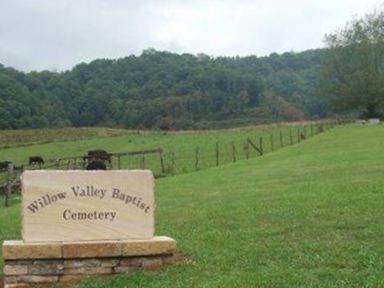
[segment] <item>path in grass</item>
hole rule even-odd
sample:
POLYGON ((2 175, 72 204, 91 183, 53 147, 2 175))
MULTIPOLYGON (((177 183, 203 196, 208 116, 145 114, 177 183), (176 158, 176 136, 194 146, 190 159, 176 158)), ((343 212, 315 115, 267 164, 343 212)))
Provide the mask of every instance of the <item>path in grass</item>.
MULTIPOLYGON (((171 267, 158 273, 135 273, 105 281, 92 281, 84 283, 83 287, 380 287, 384 286, 384 247, 381 242, 384 237, 383 220, 384 194, 384 126, 360 127, 351 125, 334 129, 294 146, 260 157, 198 172, 157 180, 156 197, 157 204, 156 219, 156 234, 173 236, 178 242, 178 249, 193 256, 195 264, 171 267)), ((15 205, 6 213, 0 212, 0 228, 7 227, 7 234, 1 233, 2 240, 17 237, 19 227, 9 228, 7 222, 14 223, 14 212, 19 208, 15 205)))

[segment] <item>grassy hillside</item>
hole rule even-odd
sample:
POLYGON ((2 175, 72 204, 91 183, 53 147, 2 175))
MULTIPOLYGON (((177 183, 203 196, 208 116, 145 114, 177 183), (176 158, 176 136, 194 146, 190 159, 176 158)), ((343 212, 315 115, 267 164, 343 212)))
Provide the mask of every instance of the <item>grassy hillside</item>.
MULTIPOLYGON (((384 247, 381 242, 384 237, 383 222, 384 188, 384 126, 367 127, 350 125, 333 129, 299 144, 253 159, 193 173, 156 180, 156 234, 173 236, 178 242, 178 248, 193 257, 193 264, 171 267, 158 273, 134 273, 109 280, 86 281, 82 287, 330 287, 384 287, 384 247)), ((14 219, 18 212, 19 206, 15 204, 9 209, 0 208, 0 236, 2 240, 19 237, 19 223, 14 219)))
MULTIPOLYGON (((280 130, 282 133, 284 146, 291 144, 290 133, 291 129, 293 143, 298 142, 298 134, 302 133, 309 137, 318 132, 318 127, 309 123, 292 123, 286 124, 258 126, 236 129, 205 131, 175 132, 134 132, 126 130, 126 132, 116 136, 117 132, 125 130, 111 130, 108 135, 116 135, 112 137, 91 137, 88 132, 99 133, 96 129, 84 130, 84 138, 88 135, 87 139, 80 139, 81 133, 76 134, 66 130, 65 134, 79 137, 73 141, 60 141, 24 146, 12 147, 5 149, 0 149, 0 161, 11 160, 17 165, 27 164, 29 156, 39 155, 43 157, 47 166, 55 166, 55 159, 66 157, 81 156, 86 154, 88 150, 103 149, 113 153, 161 148, 165 150, 164 159, 166 168, 172 168, 174 174, 195 171, 197 166, 199 170, 216 165, 216 145, 219 145, 219 164, 232 162, 234 151, 236 160, 247 158, 244 146, 248 137, 257 145, 260 137, 264 138, 264 152, 272 151, 271 140, 272 135, 274 149, 281 149, 280 136, 280 130), (198 166, 196 162, 196 149, 198 149, 198 166)), ((141 164, 141 155, 133 157, 121 157, 121 168, 139 168, 141 164)), ((146 156, 145 162, 146 168, 151 168, 157 175, 160 169, 159 155, 146 156)), ((250 157, 260 155, 257 151, 251 148, 249 151, 250 157)), ((117 169, 117 158, 114 156, 112 166, 117 169)), ((52 134, 56 130, 47 130, 52 134)), ((20 133, 21 137, 25 138, 24 133, 20 133)), ((59 129, 56 134, 60 134, 59 129)), ((61 164, 66 165, 65 161, 61 164)))

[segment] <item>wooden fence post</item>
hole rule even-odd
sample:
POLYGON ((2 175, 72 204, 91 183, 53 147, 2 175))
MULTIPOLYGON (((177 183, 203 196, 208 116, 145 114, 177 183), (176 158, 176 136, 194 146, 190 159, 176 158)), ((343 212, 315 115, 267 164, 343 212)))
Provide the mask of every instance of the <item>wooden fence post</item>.
POLYGON ((199 147, 198 145, 195 149, 195 170, 198 171, 199 169, 198 165, 199 163, 199 147))
POLYGON ((11 163, 8 164, 7 173, 7 184, 5 196, 5 206, 8 207, 9 207, 9 205, 12 189, 12 176, 14 168, 13 164, 11 163))
POLYGON ((236 162, 236 148, 234 142, 232 142, 232 156, 233 162, 236 162))
POLYGON ((274 143, 273 134, 270 135, 271 150, 273 153, 274 149, 274 143))
POLYGON ((301 140, 300 135, 300 127, 297 127, 297 132, 298 144, 301 140))
POLYGON ((319 133, 321 133, 325 130, 324 129, 323 123, 320 123, 319 128, 319 133))
POLYGON ((141 168, 144 169, 145 169, 146 165, 145 160, 145 155, 146 154, 142 153, 141 164, 141 168))
POLYGON ((244 146, 246 154, 246 159, 249 159, 249 155, 250 157, 249 152, 249 143, 247 140, 245 147, 244 146))
POLYGON ((293 140, 292 129, 291 126, 289 131, 290 137, 290 144, 293 145, 293 140))
POLYGON ((282 149, 284 147, 283 138, 282 132, 280 129, 280 145, 282 149))
POLYGON ((311 138, 313 135, 313 123, 310 124, 311 138))
POLYGON ((216 166, 219 166, 219 144, 220 143, 216 142, 216 166))
POLYGON ((121 155, 119 154, 117 154, 118 162, 118 169, 121 169, 121 155))
POLYGON ((161 172, 164 176, 165 172, 165 168, 163 154, 163 150, 161 149, 160 148, 159 152, 161 168, 161 172))
POLYGON ((259 137, 259 145, 261 157, 264 153, 262 152, 264 152, 263 149, 263 138, 261 137, 259 137))
POLYGON ((307 137, 307 130, 306 132, 307 128, 306 130, 306 125, 304 125, 303 128, 304 139, 308 138, 307 137))

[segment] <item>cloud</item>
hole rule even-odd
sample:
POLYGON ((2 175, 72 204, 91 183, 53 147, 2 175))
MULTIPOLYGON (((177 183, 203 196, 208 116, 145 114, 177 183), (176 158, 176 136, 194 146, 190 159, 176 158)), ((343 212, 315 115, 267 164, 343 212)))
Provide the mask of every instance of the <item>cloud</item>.
POLYGON ((197 53, 202 52, 215 56, 222 55, 227 56, 255 54, 259 56, 268 54, 272 52, 299 51, 311 48, 321 47, 324 34, 342 27, 355 14, 361 15, 373 9, 378 2, 373 0, 359 1, 340 0, 336 1, 325 0, 321 1, 295 0, 288 1, 270 0, 220 0, 205 1, 151 0, 55 0, 1 0, 0 5, 0 63, 24 70, 67 69, 80 62, 87 62, 97 58, 113 58, 122 57, 132 54, 140 54, 142 50, 151 47, 160 50, 167 50, 179 53, 197 53))

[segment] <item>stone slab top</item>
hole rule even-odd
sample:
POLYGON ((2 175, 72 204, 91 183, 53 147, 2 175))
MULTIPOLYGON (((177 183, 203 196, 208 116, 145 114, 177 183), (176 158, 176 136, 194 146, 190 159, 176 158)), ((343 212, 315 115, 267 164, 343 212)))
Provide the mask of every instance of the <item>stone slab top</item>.
POLYGON ((3 242, 2 250, 4 260, 52 259, 94 258, 105 257, 147 256, 152 255, 173 254, 176 249, 176 241, 170 237, 164 236, 156 236, 150 239, 140 240, 119 240, 97 241, 52 242, 36 242, 30 243, 19 240, 8 240, 3 242))

